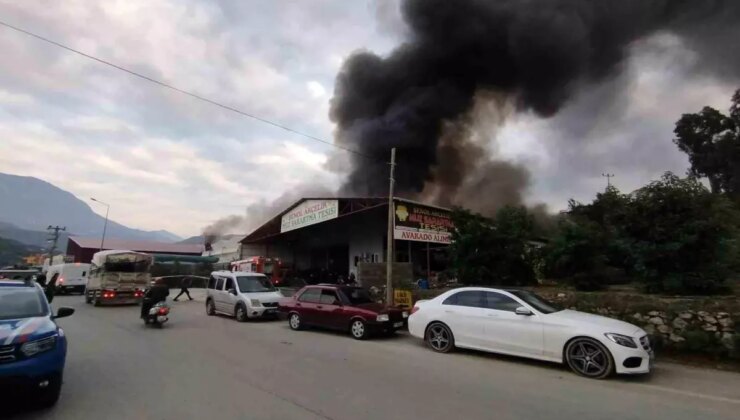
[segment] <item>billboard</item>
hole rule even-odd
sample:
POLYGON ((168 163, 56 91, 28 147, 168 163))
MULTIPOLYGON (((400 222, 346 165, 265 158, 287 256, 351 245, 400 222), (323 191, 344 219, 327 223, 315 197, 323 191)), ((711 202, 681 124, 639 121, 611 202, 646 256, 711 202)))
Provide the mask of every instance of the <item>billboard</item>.
POLYGON ((281 223, 281 233, 305 227, 337 218, 338 216, 338 200, 306 200, 298 205, 282 216, 281 223))
POLYGON ((436 208, 412 203, 398 201, 394 202, 395 210, 394 239, 445 244, 451 244, 452 232, 454 228, 450 212, 446 210, 436 208))

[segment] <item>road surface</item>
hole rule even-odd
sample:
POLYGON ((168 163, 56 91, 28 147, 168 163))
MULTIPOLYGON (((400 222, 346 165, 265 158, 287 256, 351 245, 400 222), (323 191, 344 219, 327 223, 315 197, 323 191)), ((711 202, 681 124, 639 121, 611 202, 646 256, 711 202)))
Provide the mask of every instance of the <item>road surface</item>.
POLYGON ((436 354, 408 335, 359 342, 345 335, 314 330, 294 332, 282 321, 239 323, 227 317, 206 317, 201 292, 197 302, 175 302, 171 322, 162 330, 147 328, 137 319, 138 307, 94 307, 85 305, 81 296, 57 296, 53 306, 72 306, 78 311, 71 317, 60 321, 68 336, 69 349, 64 388, 58 405, 49 411, 22 411, 14 416, 21 419, 337 419, 593 419, 736 419, 740 408, 740 374, 688 368, 660 363, 653 375, 596 381, 581 378, 556 365, 472 352, 436 354))

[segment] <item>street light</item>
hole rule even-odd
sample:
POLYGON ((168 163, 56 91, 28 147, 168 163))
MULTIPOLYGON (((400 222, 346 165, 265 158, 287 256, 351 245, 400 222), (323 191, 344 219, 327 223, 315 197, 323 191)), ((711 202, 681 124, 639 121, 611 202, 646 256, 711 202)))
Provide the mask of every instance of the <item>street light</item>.
POLYGON ((103 251, 105 238, 107 227, 110 205, 106 203, 91 197, 90 199, 95 202, 99 203, 106 206, 106 213, 104 227, 101 240, 100 251, 103 251))

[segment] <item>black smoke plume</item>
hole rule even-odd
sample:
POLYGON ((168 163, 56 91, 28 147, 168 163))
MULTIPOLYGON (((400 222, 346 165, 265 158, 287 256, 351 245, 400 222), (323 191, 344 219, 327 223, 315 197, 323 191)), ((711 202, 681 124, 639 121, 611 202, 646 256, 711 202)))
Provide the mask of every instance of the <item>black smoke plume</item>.
MULTIPOLYGON (((740 0, 406 0, 401 2, 401 12, 409 33, 407 41, 385 57, 364 51, 355 53, 345 62, 336 82, 330 117, 337 125, 336 143, 387 160, 391 147, 397 147, 396 189, 400 195, 429 199, 442 204, 463 204, 484 211, 492 206, 519 203, 531 177, 525 168, 490 158, 483 143, 470 137, 478 121, 475 115, 480 103, 493 101, 512 108, 514 112, 531 111, 543 117, 552 116, 580 89, 603 82, 619 72, 632 43, 661 32, 673 33, 684 39, 687 46, 697 51, 715 73, 737 72, 740 68, 738 49, 740 10, 740 0)), ((382 195, 387 193, 387 166, 360 156, 351 156, 351 171, 339 194, 382 195)), ((507 113, 500 111, 497 118, 505 118, 507 113)))

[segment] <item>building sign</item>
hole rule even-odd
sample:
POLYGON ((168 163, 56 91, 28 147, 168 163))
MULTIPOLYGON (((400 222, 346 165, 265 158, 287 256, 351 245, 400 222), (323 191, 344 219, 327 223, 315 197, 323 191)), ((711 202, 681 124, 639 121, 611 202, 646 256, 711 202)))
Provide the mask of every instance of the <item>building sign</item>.
POLYGON ((449 211, 411 203, 399 202, 395 202, 395 212, 394 239, 449 244, 451 243, 451 238, 454 227, 449 211))
POLYGON ((282 217, 281 224, 281 233, 301 228, 334 219, 338 217, 338 200, 307 200, 292 209, 282 217))

